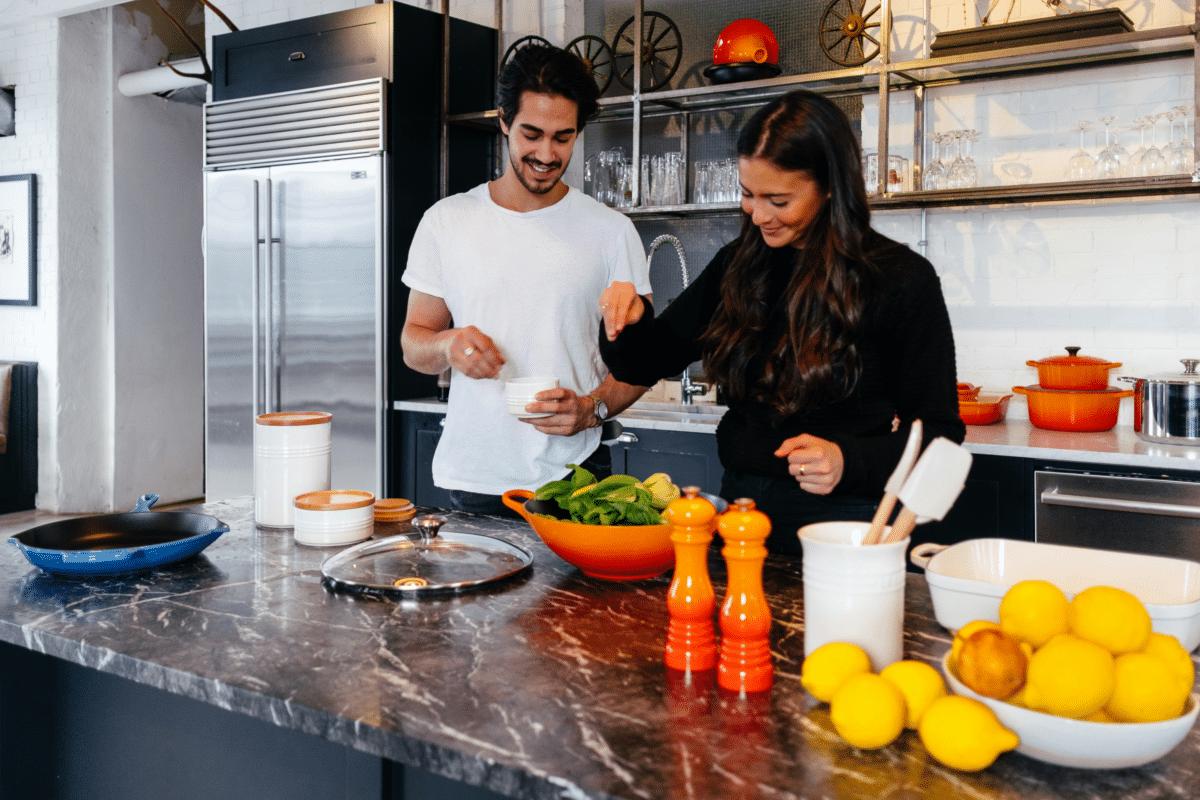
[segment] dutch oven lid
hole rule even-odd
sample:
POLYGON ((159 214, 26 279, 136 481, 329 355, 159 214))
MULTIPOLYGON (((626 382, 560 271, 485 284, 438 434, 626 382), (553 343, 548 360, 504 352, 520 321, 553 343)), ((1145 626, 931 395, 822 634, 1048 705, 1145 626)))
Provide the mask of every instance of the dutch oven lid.
POLYGON ((1039 360, 1026 362, 1031 366, 1044 365, 1069 366, 1089 366, 1114 367, 1120 366, 1120 364, 1092 356, 1081 356, 1077 354, 1081 348, 1077 346, 1069 346, 1065 348, 1068 354, 1048 357, 1039 360))

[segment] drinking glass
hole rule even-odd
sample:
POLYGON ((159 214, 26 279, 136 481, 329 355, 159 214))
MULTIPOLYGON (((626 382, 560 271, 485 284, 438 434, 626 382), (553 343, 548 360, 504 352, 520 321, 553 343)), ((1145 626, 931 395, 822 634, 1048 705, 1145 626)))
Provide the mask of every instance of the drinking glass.
POLYGON ((1091 180, 1096 178, 1096 166, 1095 159, 1084 149, 1084 132, 1090 128, 1090 122, 1080 120, 1076 125, 1080 138, 1080 149, 1068 159, 1065 177, 1071 181, 1091 180))
POLYGON ((1099 119, 1105 126, 1105 146, 1095 158, 1096 171, 1096 177, 1100 179, 1113 179, 1121 177, 1121 163, 1117 152, 1111 144, 1111 124, 1116 118, 1112 116, 1106 116, 1099 119))
POLYGON ((1147 117, 1139 117, 1133 120, 1131 129, 1136 127, 1140 132, 1140 142, 1139 146, 1133 153, 1129 155, 1126 167, 1126 176, 1137 176, 1141 175, 1141 163, 1148 148, 1145 142, 1145 133, 1149 123, 1147 117))
POLYGON ((642 154, 641 159, 640 172, 642 205, 655 205, 659 204, 656 198, 657 184, 659 182, 655 180, 655 160, 659 157, 646 154, 642 154))
POLYGON ((694 166, 693 202, 697 204, 706 204, 711 202, 710 191, 710 183, 712 170, 710 161, 697 161, 694 166))
POLYGON ((864 181, 867 194, 872 196, 878 193, 878 182, 879 178, 878 167, 878 158, 877 153, 872 151, 868 152, 864 152, 862 156, 864 181))
POLYGON ((946 156, 947 170, 946 188, 951 189, 963 188, 960 182, 965 175, 963 165, 965 160, 963 156, 965 130, 956 130, 948 132, 949 149, 946 156))
POLYGON ((684 201, 684 172, 685 167, 681 152, 668 152, 662 156, 662 185, 658 192, 658 197, 661 204, 666 205, 681 205, 684 201))
POLYGON ((899 155, 889 155, 888 159, 887 192, 892 193, 905 191, 910 184, 909 177, 909 160, 899 155))
POLYGON ((927 135, 931 142, 931 160, 923 177, 923 190, 936 190, 946 188, 947 171, 945 165, 942 161, 940 147, 945 141, 945 133, 932 133, 927 135))

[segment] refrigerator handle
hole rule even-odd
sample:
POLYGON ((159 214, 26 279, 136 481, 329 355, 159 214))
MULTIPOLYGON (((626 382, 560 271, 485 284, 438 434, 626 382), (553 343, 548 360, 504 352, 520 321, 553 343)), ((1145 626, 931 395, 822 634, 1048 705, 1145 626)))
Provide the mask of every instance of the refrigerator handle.
POLYGON ((263 411, 261 363, 260 275, 261 269, 261 246, 263 242, 260 231, 259 181, 255 180, 253 184, 253 240, 251 264, 252 290, 251 315, 252 319, 251 345, 252 383, 252 410, 255 420, 263 411))
POLYGON ((266 234, 264 244, 266 256, 266 295, 265 302, 266 324, 265 370, 266 404, 269 411, 280 412, 279 387, 276 364, 277 321, 274 314, 277 278, 274 260, 274 217, 273 180, 266 179, 266 234))

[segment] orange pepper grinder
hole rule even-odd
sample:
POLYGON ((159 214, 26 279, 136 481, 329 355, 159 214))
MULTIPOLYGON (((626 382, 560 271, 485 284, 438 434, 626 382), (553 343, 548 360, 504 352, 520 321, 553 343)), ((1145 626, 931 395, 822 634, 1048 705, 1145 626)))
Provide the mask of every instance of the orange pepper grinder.
POLYGON ((717 521, 718 530, 725 543, 722 552, 727 564, 728 579, 726 596, 719 614, 721 644, 718 665, 718 685, 725 689, 742 693, 765 691, 773 685, 773 675, 769 639, 771 624, 770 612, 763 595, 762 570, 767 551, 764 544, 771 528, 768 517, 756 509, 753 499, 739 498, 717 521))
POLYGON ((707 550, 713 536, 713 521, 717 512, 712 503, 700 496, 700 488, 693 486, 682 488, 681 497, 671 502, 664 513, 672 527, 671 539, 676 553, 673 577, 667 596, 669 619, 665 650, 665 662, 668 668, 686 672, 710 670, 717 664, 717 648, 713 618, 715 607, 715 595, 707 569, 707 550))

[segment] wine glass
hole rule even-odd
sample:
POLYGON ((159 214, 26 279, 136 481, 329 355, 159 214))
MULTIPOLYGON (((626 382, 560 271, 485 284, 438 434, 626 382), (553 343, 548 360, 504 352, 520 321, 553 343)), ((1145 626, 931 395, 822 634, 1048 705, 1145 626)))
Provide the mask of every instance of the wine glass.
POLYGON ((1106 116, 1098 119, 1105 125, 1105 146, 1095 158, 1096 172, 1095 177, 1099 179, 1113 179, 1121 177, 1121 162, 1117 152, 1111 144, 1111 123, 1117 118, 1113 116, 1106 116))
POLYGON ((1170 141, 1164 149, 1163 153, 1166 164, 1166 174, 1185 174, 1191 172, 1187 167, 1183 142, 1183 136, 1179 141, 1175 142, 1175 126, 1176 120, 1182 120, 1184 114, 1180 107, 1176 107, 1170 112, 1163 115, 1170 120, 1170 141))
POLYGON ((1096 176, 1096 163, 1094 158, 1085 151, 1084 144, 1084 132, 1090 129, 1090 122, 1081 120, 1076 123, 1080 138, 1080 149, 1068 159, 1065 175, 1066 179, 1072 181, 1093 180, 1096 176))
POLYGON ((1140 162, 1138 174, 1142 176, 1153 176, 1165 174, 1166 166, 1166 161, 1162 152, 1157 146, 1157 121, 1164 115, 1156 114, 1146 117, 1151 133, 1151 140, 1150 144, 1144 153, 1140 162))
POLYGON ((947 133, 949 148, 946 158, 947 169, 945 187, 949 189, 962 188, 958 181, 962 176, 962 171, 960 166, 963 161, 962 151, 963 147, 963 135, 966 131, 956 130, 947 133))
POLYGON ((1194 149, 1194 143, 1189 134, 1188 127, 1195 110, 1195 106, 1179 106, 1174 109, 1182 114, 1183 130, 1183 135, 1181 140, 1179 146, 1183 152, 1183 172, 1190 175, 1194 170, 1195 166, 1194 161, 1195 154, 1194 149))
POLYGON ((959 152, 950 170, 950 181, 954 188, 970 188, 976 186, 978 179, 978 171, 972 156, 971 143, 977 140, 978 132, 974 130, 964 130, 958 132, 959 152))
POLYGON ((941 133, 926 134, 932 143, 931 152, 932 157, 923 177, 923 189, 928 190, 946 189, 947 172, 945 164, 941 161, 941 152, 938 146, 946 142, 946 135, 941 133))

